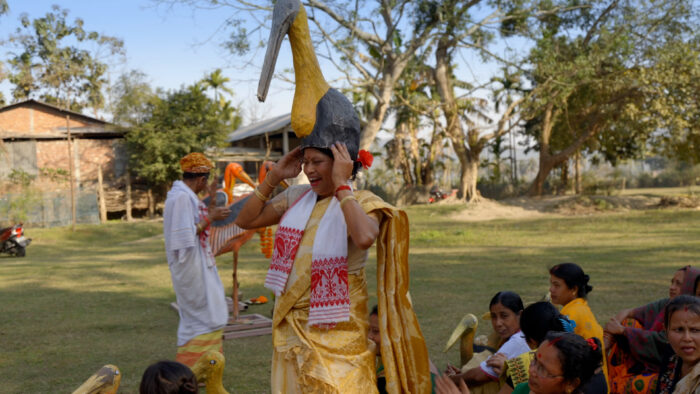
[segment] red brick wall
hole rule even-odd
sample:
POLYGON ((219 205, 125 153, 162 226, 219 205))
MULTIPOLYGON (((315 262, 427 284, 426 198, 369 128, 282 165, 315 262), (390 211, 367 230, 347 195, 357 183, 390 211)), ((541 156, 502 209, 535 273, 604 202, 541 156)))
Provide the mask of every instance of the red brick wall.
MULTIPOLYGON (((57 110, 32 103, 27 103, 26 105, 13 108, 6 111, 0 112, 0 131, 7 132, 15 132, 23 134, 38 134, 55 133, 54 129, 59 128, 66 128, 66 122, 65 115, 57 110)), ((89 122, 87 119, 71 116, 70 127, 81 127, 93 125, 102 125, 98 122, 89 122)))
MULTIPOLYGON (((77 152, 79 159, 74 168, 76 176, 80 183, 87 184, 97 182, 97 171, 99 165, 102 165, 104 181, 108 183, 116 178, 115 173, 116 145, 124 141, 120 139, 75 139, 73 147, 77 152)), ((68 153, 68 144, 66 140, 58 141, 54 140, 50 141, 44 141, 38 140, 36 145, 37 147, 37 165, 40 171, 42 168, 69 170, 68 153)))

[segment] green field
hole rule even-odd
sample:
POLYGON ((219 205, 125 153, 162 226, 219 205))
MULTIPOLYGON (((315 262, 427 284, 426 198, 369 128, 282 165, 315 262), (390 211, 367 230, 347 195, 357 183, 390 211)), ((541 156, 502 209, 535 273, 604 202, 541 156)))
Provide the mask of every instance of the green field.
MULTIPOLYGON (((0 377, 3 393, 69 393, 103 364, 117 364, 124 373, 120 393, 136 393, 143 369, 156 360, 174 358, 178 315, 168 306, 174 299, 158 222, 116 223, 100 226, 79 226, 75 233, 67 229, 25 229, 34 240, 25 258, 0 257, 0 377)), ((448 361, 454 364, 459 360, 458 350, 441 353, 446 339, 463 314, 486 312, 489 299, 499 290, 512 290, 521 294, 526 302, 539 298, 548 290, 548 267, 558 262, 573 261, 583 266, 595 287, 588 300, 601 323, 622 307, 634 306, 667 295, 667 284, 674 269, 700 260, 700 210, 653 210, 593 216, 512 221, 502 220, 473 223, 457 222, 449 218, 459 206, 421 206, 408 209, 411 225, 411 294, 433 361, 442 369, 448 361)), ((270 336, 225 341, 226 366, 223 384, 233 393, 263 393, 269 391, 270 336)), ((246 298, 270 294, 262 285, 268 262, 260 255, 257 237, 242 250, 240 266, 240 287, 246 298)), ((218 259, 222 278, 229 294, 231 285, 231 258, 228 254, 218 259)), ((375 293, 374 257, 368 264, 370 295, 375 293)), ((270 314, 271 305, 253 306, 252 312, 270 314)))

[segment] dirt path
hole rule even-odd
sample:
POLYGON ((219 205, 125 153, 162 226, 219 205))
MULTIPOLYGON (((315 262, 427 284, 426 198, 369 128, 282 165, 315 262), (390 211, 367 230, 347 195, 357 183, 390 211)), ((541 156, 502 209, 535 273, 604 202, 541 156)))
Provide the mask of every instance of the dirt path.
MULTIPOLYGON (((625 212, 636 210, 673 208, 692 209, 700 209, 700 199, 684 197, 663 197, 638 194, 638 195, 604 196, 557 196, 538 198, 519 197, 498 201, 482 198, 479 203, 466 206, 466 208, 452 215, 452 219, 462 221, 483 221, 499 219, 509 219, 514 220, 539 218, 607 214, 625 212)), ((444 204, 457 204, 445 200, 444 204)))

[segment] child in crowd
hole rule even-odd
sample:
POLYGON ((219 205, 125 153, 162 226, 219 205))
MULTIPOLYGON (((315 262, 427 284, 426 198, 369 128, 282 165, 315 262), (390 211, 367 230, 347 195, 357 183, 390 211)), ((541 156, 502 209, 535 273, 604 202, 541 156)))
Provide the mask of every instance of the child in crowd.
POLYGON ((173 361, 161 361, 149 366, 145 371, 142 378, 139 389, 139 394, 185 394, 198 393, 198 386, 196 377, 190 368, 183 364, 173 361))

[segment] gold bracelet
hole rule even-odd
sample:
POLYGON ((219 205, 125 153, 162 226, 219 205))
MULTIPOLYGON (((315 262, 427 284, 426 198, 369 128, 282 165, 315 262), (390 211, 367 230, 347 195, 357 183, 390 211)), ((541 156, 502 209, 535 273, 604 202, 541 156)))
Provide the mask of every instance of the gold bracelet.
POLYGON ((273 185, 269 182, 268 183, 268 179, 270 178, 266 177, 263 182, 264 183, 271 187, 271 189, 275 190, 275 186, 273 185))
POLYGON ((357 201, 356 197, 353 195, 349 195, 345 197, 340 201, 340 206, 342 210, 342 208, 344 203, 350 200, 354 200, 357 201))
POLYGON ((266 196, 262 194, 259 190, 259 187, 256 187, 254 190, 255 195, 263 202, 267 202, 270 198, 269 196, 266 196))

